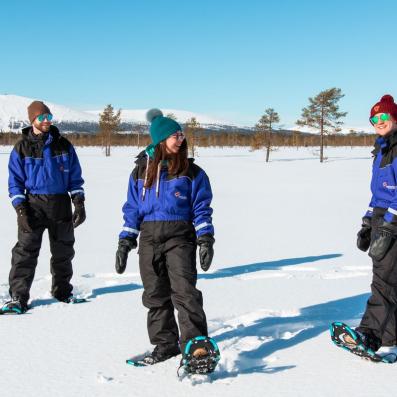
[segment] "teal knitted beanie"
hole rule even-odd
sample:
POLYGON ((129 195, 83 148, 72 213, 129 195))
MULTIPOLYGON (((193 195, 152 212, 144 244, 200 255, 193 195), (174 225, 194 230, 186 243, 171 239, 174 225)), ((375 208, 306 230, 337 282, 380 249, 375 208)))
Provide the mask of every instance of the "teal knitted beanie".
POLYGON ((155 148, 160 142, 168 138, 169 136, 178 131, 182 131, 181 125, 174 120, 163 115, 162 111, 156 108, 154 108, 149 110, 146 114, 146 120, 150 123, 150 127, 149 131, 151 138, 152 142, 146 149, 146 151, 150 157, 153 157, 155 148))

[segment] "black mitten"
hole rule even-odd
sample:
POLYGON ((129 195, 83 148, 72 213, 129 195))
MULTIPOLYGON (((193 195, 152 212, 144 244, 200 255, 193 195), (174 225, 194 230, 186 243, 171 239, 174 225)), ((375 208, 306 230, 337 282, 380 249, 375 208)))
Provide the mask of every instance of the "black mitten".
POLYGON ((205 234, 197 238, 197 243, 199 246, 199 251, 200 265, 203 270, 206 271, 210 268, 214 254, 213 243, 214 245, 215 240, 213 236, 209 234, 205 234))
POLYGON ((391 247, 395 239, 397 228, 391 224, 387 222, 383 221, 383 222, 377 229, 377 231, 371 243, 369 251, 369 256, 373 259, 377 261, 381 261, 385 256, 391 247))
POLYGON ((137 247, 137 241, 135 237, 126 237, 119 240, 118 247, 116 254, 116 258, 115 267, 117 273, 121 274, 125 271, 127 263, 128 255, 129 252, 137 247))
POLYGON ((362 220, 362 227, 358 233, 357 234, 357 247, 361 250, 365 252, 367 251, 370 245, 371 241, 371 218, 367 217, 363 217, 362 220))
POLYGON ((86 218, 86 215, 84 203, 84 196, 79 194, 79 195, 74 196, 72 200, 74 205, 74 212, 72 216, 72 220, 74 228, 76 228, 84 222, 86 218))

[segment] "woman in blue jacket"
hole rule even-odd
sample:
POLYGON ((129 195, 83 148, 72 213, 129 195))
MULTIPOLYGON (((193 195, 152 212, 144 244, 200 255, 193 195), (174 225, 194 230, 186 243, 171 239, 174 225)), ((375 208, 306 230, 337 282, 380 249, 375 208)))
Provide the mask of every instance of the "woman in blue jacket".
POLYGON ((200 247, 199 254, 201 267, 205 272, 210 267, 213 256, 214 232, 211 207, 212 193, 208 177, 203 170, 187 157, 187 143, 181 127, 175 120, 164 116, 160 110, 152 109, 147 114, 152 142, 145 151, 139 154, 129 180, 127 200, 123 207, 124 219, 124 226, 120 234, 115 266, 118 273, 123 273, 126 267, 129 250, 137 248, 137 238, 139 233, 139 266, 144 289, 143 296, 143 305, 149 309, 147 325, 150 341, 155 347, 152 353, 145 356, 142 360, 144 364, 154 364, 168 359, 179 354, 189 340, 198 336, 207 336, 207 325, 203 305, 202 293, 196 288, 197 275, 196 264, 196 245, 200 247), (174 308, 178 311, 180 337, 174 314, 174 308))
POLYGON ((397 345, 397 321, 396 317, 397 305, 397 246, 396 242, 397 232, 397 106, 390 95, 385 95, 371 108, 370 121, 378 136, 375 143, 371 185, 372 196, 368 210, 363 219, 362 227, 358 234, 357 244, 359 249, 365 251, 369 250, 369 254, 373 262, 373 278, 371 286, 371 295, 367 303, 366 309, 360 324, 356 330, 365 346, 375 351, 382 345, 397 345))

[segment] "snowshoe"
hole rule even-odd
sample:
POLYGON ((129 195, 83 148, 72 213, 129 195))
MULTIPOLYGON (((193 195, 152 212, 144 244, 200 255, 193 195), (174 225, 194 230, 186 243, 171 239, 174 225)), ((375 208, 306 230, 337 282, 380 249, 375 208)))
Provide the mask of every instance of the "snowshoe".
POLYGON ((216 343, 211 337, 199 336, 189 340, 183 352, 183 356, 178 371, 178 376, 180 368, 183 368, 186 373, 193 374, 207 374, 214 371, 220 359, 220 352, 216 343))
POLYGON ((0 311, 0 315, 7 314, 18 314, 18 315, 26 313, 26 312, 29 308, 27 304, 23 301, 18 298, 13 298, 13 299, 7 302, 1 307, 0 311))
POLYGON ((335 345, 363 358, 373 362, 394 363, 397 361, 397 356, 392 353, 385 355, 377 354, 373 348, 374 347, 378 348, 375 343, 371 342, 371 338, 361 334, 342 322, 335 322, 331 324, 330 329, 331 339, 335 345))
POLYGON ((132 365, 136 367, 140 367, 152 365, 165 361, 180 354, 179 346, 172 347, 171 349, 161 349, 157 345, 153 351, 153 352, 133 357, 126 360, 126 364, 132 365))

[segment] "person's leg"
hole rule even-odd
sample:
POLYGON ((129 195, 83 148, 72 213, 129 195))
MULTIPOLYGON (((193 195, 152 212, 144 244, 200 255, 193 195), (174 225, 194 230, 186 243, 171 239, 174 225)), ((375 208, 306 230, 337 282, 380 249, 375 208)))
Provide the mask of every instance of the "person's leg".
POLYGON ((171 295, 170 282, 167 273, 164 261, 164 257, 161 252, 162 246, 153 242, 153 225, 144 224, 141 228, 141 235, 139 243, 139 267, 144 289, 142 300, 144 306, 149 309, 147 320, 147 325, 150 342, 162 351, 178 351, 178 329, 174 314, 174 307, 171 300, 171 295))
POLYGON ((73 274, 72 261, 75 253, 74 248, 74 230, 72 220, 72 215, 71 202, 69 196, 65 195, 59 195, 51 198, 46 206, 46 212, 48 219, 48 230, 51 254, 50 267, 52 278, 52 285, 51 292, 54 297, 61 301, 67 300, 72 294, 73 287, 70 282, 73 274))
MULTIPOLYGON (((196 287, 197 278, 196 259, 196 248, 194 230, 188 227, 188 233, 179 234, 179 225, 174 237, 167 241, 165 251, 167 268, 170 280, 172 293, 172 301, 178 312, 178 319, 181 336, 180 341, 182 351, 189 339, 198 336, 208 336, 206 316, 203 307, 203 301, 202 294, 196 287)), ((186 225, 182 225, 186 230, 186 225)))
POLYGON ((18 298, 26 304, 28 302, 30 295, 30 290, 34 277, 34 276, 42 241, 42 236, 46 226, 41 221, 39 215, 29 206, 28 213, 32 232, 24 232, 18 228, 18 241, 12 250, 11 269, 9 275, 9 292, 12 298, 18 298))
MULTIPOLYGON (((373 277, 371 287, 371 295, 367 303, 366 309, 360 324, 357 330, 365 334, 375 337, 380 344, 380 340, 386 344, 394 343, 396 339, 395 331, 396 327, 396 320, 395 313, 397 309, 397 244, 395 240, 393 245, 384 258, 380 261, 373 260, 373 277)), ((377 223, 373 224, 373 233, 376 231, 377 223)))
POLYGON ((54 297, 60 301, 64 301, 72 295, 73 286, 70 282, 73 274, 72 264, 72 260, 74 256, 74 231, 72 221, 66 222, 50 222, 50 225, 48 229, 51 253, 50 268, 52 276, 52 285, 51 292, 54 297))

